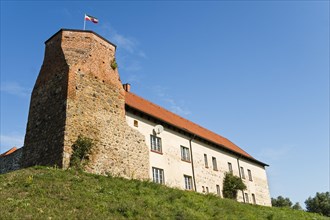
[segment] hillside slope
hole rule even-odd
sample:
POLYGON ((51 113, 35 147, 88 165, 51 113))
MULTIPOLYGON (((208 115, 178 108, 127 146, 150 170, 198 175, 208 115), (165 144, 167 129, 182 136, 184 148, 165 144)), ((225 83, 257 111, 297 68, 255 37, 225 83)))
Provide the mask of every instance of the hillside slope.
POLYGON ((330 219, 318 215, 294 210, 265 207, 244 204, 210 195, 206 195, 174 189, 153 183, 112 177, 108 177, 44 167, 35 167, 0 175, 0 219, 127 219, 207 219, 304 219, 330 219))

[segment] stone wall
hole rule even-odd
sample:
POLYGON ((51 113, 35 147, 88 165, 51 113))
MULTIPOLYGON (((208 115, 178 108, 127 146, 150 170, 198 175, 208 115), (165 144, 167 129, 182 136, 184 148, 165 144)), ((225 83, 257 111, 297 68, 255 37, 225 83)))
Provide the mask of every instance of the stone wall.
POLYGON ((125 119, 125 94, 117 70, 110 67, 114 59, 116 47, 105 39, 90 31, 62 30, 46 41, 46 48, 45 59, 32 94, 30 107, 29 118, 25 140, 23 156, 23 163, 25 167, 37 164, 46 165, 57 165, 64 168, 69 166, 72 151, 71 146, 80 134, 93 139, 95 143, 90 156, 90 161, 85 170, 93 173, 104 174, 109 173, 120 176, 140 179, 149 178, 149 154, 143 135, 128 126, 125 119))
POLYGON ((6 156, 2 157, 0 157, 0 174, 6 173, 12 171, 20 169, 20 161, 22 156, 23 148, 19 148, 14 152, 6 156))
POLYGON ((69 67, 65 60, 64 54, 61 48, 62 34, 59 33, 53 37, 51 41, 46 42, 46 47, 44 59, 41 69, 32 92, 27 126, 22 161, 22 167, 27 167, 35 165, 56 165, 61 167, 62 163, 63 146, 66 116, 66 104, 68 77, 68 73, 69 67))

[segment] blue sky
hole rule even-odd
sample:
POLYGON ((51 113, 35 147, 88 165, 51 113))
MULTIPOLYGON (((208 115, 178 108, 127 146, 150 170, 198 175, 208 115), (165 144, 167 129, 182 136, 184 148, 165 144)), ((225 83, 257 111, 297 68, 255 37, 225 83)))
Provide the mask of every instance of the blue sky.
POLYGON ((117 1, 113 2, 101 1, 1 1, 1 152, 23 144, 28 114, 30 95, 43 60, 45 41, 61 28, 82 29, 84 12, 99 18, 99 24, 87 23, 86 29, 95 31, 117 45, 117 60, 122 81, 131 83, 133 92, 182 116, 228 138, 258 159, 270 165, 267 169, 272 198, 281 195, 301 204, 310 196, 314 196, 316 192, 329 191, 329 1, 323 1, 220 1, 183 1, 179 2, 169 1, 117 1))

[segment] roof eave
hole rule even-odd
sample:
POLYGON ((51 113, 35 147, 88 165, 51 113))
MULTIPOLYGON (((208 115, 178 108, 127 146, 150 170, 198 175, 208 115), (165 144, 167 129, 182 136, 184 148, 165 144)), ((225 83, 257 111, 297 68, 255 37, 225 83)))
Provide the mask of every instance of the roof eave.
POLYGON ((253 158, 254 157, 248 157, 229 148, 225 146, 221 145, 218 144, 206 138, 202 137, 199 135, 195 134, 192 132, 184 128, 182 128, 178 126, 168 122, 162 119, 147 113, 140 110, 126 103, 125 104, 125 105, 132 109, 133 109, 145 115, 150 117, 155 118, 155 119, 170 125, 176 128, 201 139, 211 143, 221 148, 226 150, 239 157, 239 158, 243 158, 247 160, 251 161, 263 166, 263 167, 268 166, 269 168, 269 165, 253 158))

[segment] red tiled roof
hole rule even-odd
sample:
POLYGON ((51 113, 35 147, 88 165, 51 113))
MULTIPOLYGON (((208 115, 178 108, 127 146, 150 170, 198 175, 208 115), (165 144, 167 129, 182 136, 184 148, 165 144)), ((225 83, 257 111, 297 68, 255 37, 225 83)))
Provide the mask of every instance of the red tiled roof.
POLYGON ((2 154, 0 154, 0 157, 4 157, 16 151, 17 149, 18 148, 15 147, 11 148, 11 149, 7 151, 2 154))
POLYGON ((227 139, 190 121, 179 116, 165 109, 142 98, 130 92, 126 92, 125 103, 129 106, 140 111, 167 123, 178 128, 189 132, 204 139, 214 143, 245 157, 262 164, 267 165, 260 162, 255 159, 250 155, 239 147, 227 139))

